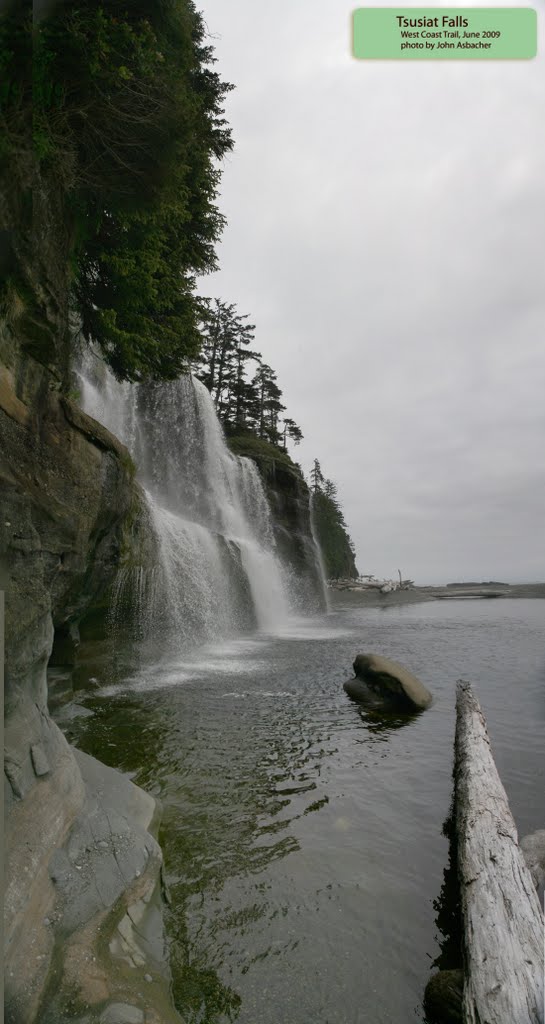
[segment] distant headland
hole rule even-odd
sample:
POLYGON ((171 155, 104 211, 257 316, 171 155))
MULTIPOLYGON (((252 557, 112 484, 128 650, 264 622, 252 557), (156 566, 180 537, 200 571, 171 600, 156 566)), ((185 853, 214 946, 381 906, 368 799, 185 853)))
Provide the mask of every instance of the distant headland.
POLYGON ((545 582, 513 584, 494 581, 449 583, 443 586, 417 586, 411 581, 404 581, 394 589, 368 582, 368 577, 357 580, 339 580, 329 581, 328 588, 333 605, 347 603, 377 605, 414 603, 431 600, 458 600, 514 598, 545 598, 545 582))

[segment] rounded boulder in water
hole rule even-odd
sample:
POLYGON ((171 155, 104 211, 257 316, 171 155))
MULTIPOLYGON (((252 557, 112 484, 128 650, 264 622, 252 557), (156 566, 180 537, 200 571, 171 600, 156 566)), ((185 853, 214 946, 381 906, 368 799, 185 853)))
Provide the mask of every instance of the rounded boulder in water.
POLYGON ((343 685, 344 690, 351 699, 365 705, 367 709, 379 710, 384 707, 384 699, 372 688, 364 681, 358 678, 350 678, 343 685))
POLYGON ((352 665, 357 678, 344 684, 344 689, 352 699, 364 699, 369 687, 375 694, 379 694, 389 702, 410 709, 424 709, 429 707, 432 702, 432 696, 420 680, 407 669, 396 662, 376 654, 359 654, 352 665))

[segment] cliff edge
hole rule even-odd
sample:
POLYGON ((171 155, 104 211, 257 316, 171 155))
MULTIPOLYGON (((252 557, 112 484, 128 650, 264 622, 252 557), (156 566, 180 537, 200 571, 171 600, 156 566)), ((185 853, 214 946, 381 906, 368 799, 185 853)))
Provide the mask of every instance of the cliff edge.
POLYGON ((56 633, 71 636, 82 616, 98 602, 111 583, 122 558, 129 531, 133 545, 147 546, 142 496, 128 451, 107 430, 80 410, 65 392, 53 369, 35 360, 16 333, 4 325, 0 341, 0 556, 5 594, 5 1011, 7 1024, 30 1024, 34 1021, 133 1020, 148 1024, 178 1020, 168 996, 168 969, 161 939, 159 896, 160 849, 148 830, 156 813, 154 800, 116 772, 73 750, 48 714, 46 671, 56 633), (157 984, 142 997, 143 969, 157 984), (148 941, 143 952, 134 939, 135 924, 148 941))

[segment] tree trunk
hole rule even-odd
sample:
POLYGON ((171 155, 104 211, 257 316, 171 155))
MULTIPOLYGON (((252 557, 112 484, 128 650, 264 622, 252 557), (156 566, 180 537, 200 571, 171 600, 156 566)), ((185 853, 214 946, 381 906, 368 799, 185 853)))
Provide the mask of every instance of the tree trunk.
POLYGON ((492 755, 484 716, 468 682, 459 681, 457 692, 457 711, 455 769, 456 801, 456 824, 458 839, 458 868, 463 916, 465 976, 463 1005, 465 1024, 543 1024, 543 916, 535 888, 518 843, 516 827, 492 755))

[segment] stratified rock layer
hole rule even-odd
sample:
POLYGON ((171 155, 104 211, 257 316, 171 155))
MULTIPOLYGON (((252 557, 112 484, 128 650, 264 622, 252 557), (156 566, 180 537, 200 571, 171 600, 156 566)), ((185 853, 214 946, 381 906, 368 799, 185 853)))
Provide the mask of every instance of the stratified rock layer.
MULTIPOLYGON (((100 602, 122 562, 150 543, 146 535, 143 500, 128 453, 118 441, 60 392, 60 382, 51 369, 35 361, 6 329, 0 338, 0 568, 5 596, 5 975, 6 1023, 31 1024, 37 1017, 52 965, 59 955, 59 885, 52 880, 52 864, 73 842, 80 822, 88 813, 90 794, 74 752, 48 714, 46 670, 56 633, 76 628, 81 616, 100 602)), ((86 946, 79 923, 73 919, 72 935, 79 934, 79 948, 86 946)), ((129 889, 134 880, 126 869, 124 883, 129 889)), ((101 1000, 109 998, 108 981, 101 991, 101 1000)))
POLYGON ((175 1024, 179 1020, 169 1001, 170 977, 161 908, 160 881, 162 854, 152 832, 159 816, 155 800, 118 772, 77 750, 73 752, 85 786, 85 801, 64 845, 56 850, 48 866, 56 896, 54 912, 48 924, 56 942, 39 1017, 40 1024, 70 1024, 74 1021, 128 1022, 175 1024))

